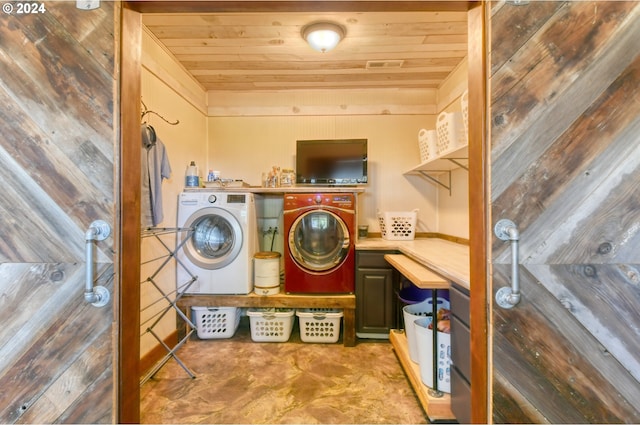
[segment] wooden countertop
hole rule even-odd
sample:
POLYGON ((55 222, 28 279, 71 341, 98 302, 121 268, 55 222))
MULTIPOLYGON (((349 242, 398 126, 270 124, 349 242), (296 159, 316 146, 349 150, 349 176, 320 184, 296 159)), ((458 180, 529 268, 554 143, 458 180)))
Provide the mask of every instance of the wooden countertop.
POLYGON ((470 289, 470 273, 469 246, 437 238, 419 238, 409 241, 390 241, 379 238, 367 238, 356 241, 356 250, 397 250, 417 262, 433 271, 446 279, 450 280, 467 289, 470 289))
POLYGON ((227 186, 221 187, 212 187, 185 188, 184 192, 226 192, 249 193, 277 194, 294 193, 361 193, 365 191, 364 186, 295 186, 268 188, 257 186, 251 186, 231 187, 227 186))
POLYGON ((421 264, 407 256, 403 254, 385 254, 384 256, 385 260, 407 278, 416 286, 423 289, 448 289, 450 285, 449 281, 443 278, 421 264))

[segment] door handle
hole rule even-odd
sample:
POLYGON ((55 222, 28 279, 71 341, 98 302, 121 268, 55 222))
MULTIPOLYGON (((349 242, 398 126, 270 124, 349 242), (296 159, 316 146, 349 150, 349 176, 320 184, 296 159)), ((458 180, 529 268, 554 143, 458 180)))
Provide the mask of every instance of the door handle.
POLYGON ((521 297, 520 292, 518 263, 519 261, 519 240, 520 236, 517 226, 511 220, 505 219, 501 219, 496 224, 494 228, 495 235, 500 239, 504 241, 510 241, 512 258, 512 282, 511 287, 503 287, 498 290, 495 297, 497 304, 504 309, 510 309, 519 303, 521 297))
POLYGON ((85 235, 86 274, 84 299, 96 307, 103 307, 110 301, 110 294, 108 289, 99 285, 94 287, 94 274, 93 251, 94 241, 103 241, 110 235, 111 229, 109 224, 102 220, 97 220, 92 222, 85 235))

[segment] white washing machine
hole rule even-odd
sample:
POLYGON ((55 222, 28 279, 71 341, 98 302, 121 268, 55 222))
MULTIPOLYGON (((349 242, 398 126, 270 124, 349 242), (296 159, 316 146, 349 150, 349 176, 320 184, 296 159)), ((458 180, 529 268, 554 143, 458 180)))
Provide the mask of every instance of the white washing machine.
POLYGON ((254 197, 252 193, 213 192, 208 191, 181 192, 178 198, 177 224, 179 228, 187 228, 191 230, 178 232, 176 259, 177 259, 177 290, 181 293, 204 294, 247 294, 253 291, 253 256, 258 250, 257 224, 254 197))

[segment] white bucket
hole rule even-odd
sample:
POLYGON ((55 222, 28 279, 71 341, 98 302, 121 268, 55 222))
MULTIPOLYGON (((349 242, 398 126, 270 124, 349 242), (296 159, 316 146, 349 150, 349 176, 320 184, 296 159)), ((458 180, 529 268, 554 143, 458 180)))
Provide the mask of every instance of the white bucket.
POLYGON ((254 255, 254 292, 259 295, 272 295, 280 293, 280 252, 264 251, 263 252, 259 252, 254 255))
MULTIPOLYGON (((410 357, 411 360, 415 363, 419 363, 419 359, 415 331, 414 321, 422 317, 429 316, 432 314, 433 308, 433 298, 430 297, 419 303, 408 305, 403 308, 403 314, 405 326, 405 332, 407 339, 410 357)), ((436 311, 443 308, 449 309, 450 303, 444 298, 438 297, 436 311)))
MULTIPOLYGON (((426 387, 434 388, 433 369, 433 358, 434 354, 433 343, 433 330, 428 328, 432 321, 432 317, 423 317, 414 321, 418 353, 420 374, 421 380, 426 387)), ((437 377, 438 391, 449 393, 451 392, 451 334, 437 331, 437 350, 434 351, 437 358, 437 377)))

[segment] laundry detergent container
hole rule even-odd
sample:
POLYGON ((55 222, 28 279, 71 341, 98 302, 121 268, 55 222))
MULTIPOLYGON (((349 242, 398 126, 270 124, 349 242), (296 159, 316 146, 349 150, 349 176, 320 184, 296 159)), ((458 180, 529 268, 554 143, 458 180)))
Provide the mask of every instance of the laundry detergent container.
POLYGON ((414 321, 417 351, 419 363, 420 377, 423 384, 430 388, 435 388, 434 379, 434 354, 436 357, 435 371, 437 376, 437 390, 448 393, 451 393, 451 335, 448 333, 437 331, 436 349, 434 351, 433 342, 433 329, 431 329, 432 317, 421 317, 414 321))
MULTIPOLYGON (((414 321, 422 317, 431 317, 433 312, 433 297, 432 295, 423 301, 415 304, 411 304, 403 307, 403 315, 405 330, 409 351, 410 359, 415 363, 419 363, 414 321)), ((442 308, 449 309, 450 305, 448 298, 448 290, 437 290, 437 300, 436 311, 442 308)))

